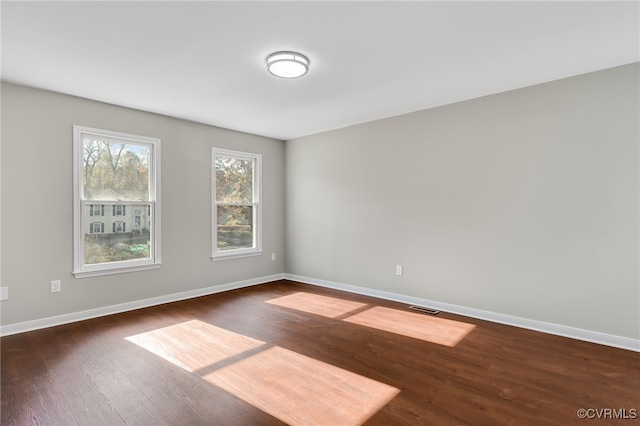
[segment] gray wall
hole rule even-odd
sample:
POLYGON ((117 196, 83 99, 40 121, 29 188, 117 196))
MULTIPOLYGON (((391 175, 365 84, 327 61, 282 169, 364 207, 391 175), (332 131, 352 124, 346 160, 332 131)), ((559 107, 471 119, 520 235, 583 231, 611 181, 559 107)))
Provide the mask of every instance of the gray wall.
POLYGON ((2 286, 9 287, 9 299, 2 302, 2 326, 160 296, 284 273, 284 143, 279 141, 25 87, 2 83, 2 286), (72 274, 73 262, 72 225, 72 128, 74 124, 161 138, 162 164, 162 267, 158 270, 92 278, 75 279, 72 274), (211 172, 210 161, 212 146, 253 152, 263 154, 263 256, 215 262, 211 262, 210 211, 211 172), (50 280, 62 279, 62 293, 50 294, 50 280), (278 254, 276 263, 271 261, 271 252, 278 254))
POLYGON ((640 337, 639 245, 639 65, 634 64, 617 68, 293 140, 286 142, 287 272, 296 275, 379 290, 636 339, 640 337), (395 276, 395 264, 404 265, 404 276, 395 276))

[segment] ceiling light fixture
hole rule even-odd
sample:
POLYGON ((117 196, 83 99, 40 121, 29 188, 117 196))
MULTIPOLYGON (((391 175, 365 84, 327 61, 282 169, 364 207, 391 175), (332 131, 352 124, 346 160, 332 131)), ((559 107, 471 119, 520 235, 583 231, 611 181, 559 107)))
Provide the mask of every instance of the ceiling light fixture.
POLYGON ((300 53, 288 51, 280 51, 271 54, 266 58, 267 70, 272 74, 278 77, 285 78, 295 78, 303 76, 308 72, 310 62, 308 58, 300 53))

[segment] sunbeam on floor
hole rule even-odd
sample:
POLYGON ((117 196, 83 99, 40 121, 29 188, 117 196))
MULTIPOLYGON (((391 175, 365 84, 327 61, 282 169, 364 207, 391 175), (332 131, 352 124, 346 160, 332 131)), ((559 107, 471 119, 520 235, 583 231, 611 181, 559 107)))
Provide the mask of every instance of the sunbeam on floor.
POLYGON ((451 347, 456 346, 476 325, 440 318, 378 306, 356 314, 345 319, 344 321, 422 340, 451 347))
POLYGON ((261 410, 291 425, 358 425, 363 423, 399 393, 399 389, 343 369, 277 346, 271 347, 226 366, 216 369, 216 363, 251 350, 258 349, 267 343, 197 320, 192 320, 128 337, 127 340, 172 363, 190 372, 196 373, 210 371, 202 377, 208 382, 230 393, 261 410))
POLYGON ((182 323, 150 331, 126 338, 127 340, 188 371, 193 372, 265 344, 265 342, 196 320, 191 320, 182 323))
POLYGON ((319 315, 330 318, 335 318, 349 313, 366 306, 366 304, 343 299, 325 296, 302 292, 298 292, 290 295, 280 297, 275 299, 269 300, 266 303, 319 315))
POLYGON ((401 391, 396 388, 280 347, 276 346, 204 376, 205 380, 222 388, 254 406, 291 425, 361 425, 401 391))

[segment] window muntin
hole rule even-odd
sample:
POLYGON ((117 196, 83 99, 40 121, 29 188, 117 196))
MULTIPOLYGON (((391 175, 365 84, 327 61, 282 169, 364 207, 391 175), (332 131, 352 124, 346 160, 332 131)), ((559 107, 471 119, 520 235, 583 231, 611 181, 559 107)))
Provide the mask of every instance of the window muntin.
POLYGON ((220 258, 256 254, 261 252, 261 231, 260 227, 261 207, 259 202, 261 155, 241 152, 213 148, 213 191, 212 220, 213 242, 212 255, 213 259, 220 258))
POLYGON ((160 267, 159 205, 159 158, 160 140, 152 138, 83 127, 74 125, 74 155, 75 159, 74 184, 75 221, 74 271, 75 277, 80 277, 160 267), (100 226, 92 217, 100 216, 100 226), (133 212, 140 213, 137 217, 133 212))

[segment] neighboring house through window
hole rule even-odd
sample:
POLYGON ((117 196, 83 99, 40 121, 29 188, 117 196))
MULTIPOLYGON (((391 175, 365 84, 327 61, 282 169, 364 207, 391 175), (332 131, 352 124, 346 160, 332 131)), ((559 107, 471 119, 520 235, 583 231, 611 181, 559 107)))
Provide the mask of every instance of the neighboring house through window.
POLYGON ((160 188, 160 139, 78 126, 74 126, 74 273, 77 278, 155 268, 160 267, 160 188), (92 218, 100 217, 99 222, 92 218))
POLYGON ((213 186, 212 203, 212 259, 218 260, 251 255, 261 254, 261 211, 260 194, 261 172, 261 155, 237 151, 213 148, 212 153, 213 186))

